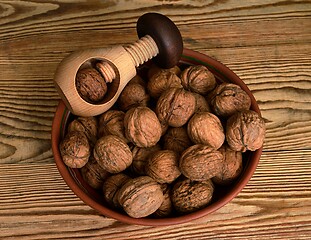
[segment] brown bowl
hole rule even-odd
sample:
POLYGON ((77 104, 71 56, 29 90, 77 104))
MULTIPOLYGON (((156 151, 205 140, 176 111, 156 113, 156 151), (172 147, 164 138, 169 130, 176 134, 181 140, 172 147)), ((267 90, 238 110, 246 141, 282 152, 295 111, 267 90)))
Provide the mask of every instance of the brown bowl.
MULTIPOLYGON (((52 127, 52 148, 56 164, 60 173, 67 184, 78 197, 88 205, 102 214, 125 223, 156 226, 177 224, 186 222, 203 217, 215 211, 225 205, 241 192, 252 176, 258 164, 262 152, 262 148, 252 152, 249 151, 243 154, 243 170, 240 176, 234 183, 222 190, 215 191, 212 202, 206 207, 193 213, 180 216, 178 215, 165 218, 154 218, 150 217, 142 218, 133 218, 123 213, 109 207, 102 199, 100 193, 91 188, 83 179, 79 170, 67 167, 62 160, 59 149, 59 145, 61 140, 64 135, 67 125, 73 116, 62 101, 60 101, 55 114, 52 127)), ((255 111, 260 114, 260 111, 257 103, 251 92, 241 79, 237 75, 224 65, 217 61, 201 53, 186 49, 184 49, 180 63, 188 65, 204 65, 214 74, 218 81, 230 82, 238 85, 251 97, 251 110, 255 111)))

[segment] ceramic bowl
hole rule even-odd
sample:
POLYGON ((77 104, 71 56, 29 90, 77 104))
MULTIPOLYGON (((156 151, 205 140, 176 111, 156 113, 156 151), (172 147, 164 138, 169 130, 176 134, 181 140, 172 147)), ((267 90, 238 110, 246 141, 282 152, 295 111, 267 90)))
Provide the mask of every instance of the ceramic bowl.
MULTIPOLYGON (((110 208, 102 199, 100 192, 93 190, 83 179, 79 169, 72 169, 66 166, 62 160, 59 150, 59 145, 61 140, 65 133, 68 124, 73 116, 62 101, 60 101, 55 114, 52 127, 52 146, 55 162, 61 175, 69 187, 81 200, 104 216, 110 217, 125 223, 133 224, 159 226, 177 224, 191 221, 205 216, 217 210, 225 205, 238 195, 251 178, 258 164, 262 152, 262 148, 252 152, 249 151, 243 154, 243 170, 239 178, 231 185, 222 189, 216 190, 211 203, 207 207, 192 213, 180 216, 178 215, 165 218, 154 218, 150 217, 142 218, 133 218, 122 212, 110 208)), ((218 81, 229 82, 239 85, 251 97, 251 110, 255 111, 260 114, 260 111, 257 102, 249 89, 239 77, 227 67, 221 63, 205 55, 195 51, 184 49, 180 64, 185 65, 205 65, 215 76, 218 81)))

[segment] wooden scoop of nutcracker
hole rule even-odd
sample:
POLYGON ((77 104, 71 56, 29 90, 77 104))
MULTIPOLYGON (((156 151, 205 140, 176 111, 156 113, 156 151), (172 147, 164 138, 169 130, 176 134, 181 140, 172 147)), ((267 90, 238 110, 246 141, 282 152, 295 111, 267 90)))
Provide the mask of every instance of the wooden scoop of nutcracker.
MULTIPOLYGON (((73 114, 81 116, 94 116, 102 113, 111 108, 128 82, 136 75, 136 67, 152 58, 157 65, 162 68, 170 68, 176 65, 180 59, 183 49, 183 44, 181 35, 177 27, 170 19, 163 15, 156 13, 148 13, 141 16, 137 22, 137 32, 140 39, 133 44, 125 46, 117 46, 109 48, 91 49, 74 52, 64 59, 59 65, 55 74, 54 81, 57 89, 62 99, 65 103, 67 107, 73 114), (103 78, 108 84, 107 92, 99 102, 89 102, 82 98, 77 89, 76 78, 78 71, 90 67, 97 68, 103 78)), ((87 90, 87 87, 83 90, 87 90)))

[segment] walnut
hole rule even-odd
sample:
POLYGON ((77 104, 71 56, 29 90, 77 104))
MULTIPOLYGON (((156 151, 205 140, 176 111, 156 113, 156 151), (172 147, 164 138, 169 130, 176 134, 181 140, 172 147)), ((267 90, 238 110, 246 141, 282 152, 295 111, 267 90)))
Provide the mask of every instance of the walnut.
POLYGON ((221 171, 212 178, 212 181, 217 184, 222 185, 226 185, 230 184, 239 176, 242 171, 242 154, 243 153, 232 150, 228 145, 224 145, 218 150, 223 154, 224 158, 224 159, 221 165, 221 171))
POLYGON ((201 144, 206 144, 216 149, 220 148, 224 142, 225 138, 224 130, 222 125, 219 119, 214 114, 207 112, 200 112, 195 114, 194 114, 190 120, 189 121, 187 126, 187 130, 189 137, 194 143, 201 144))
POLYGON ((161 122, 167 122, 169 126, 174 127, 180 127, 184 125, 190 118, 193 114, 195 110, 195 104, 196 106, 195 98, 192 93, 185 90, 181 88, 170 88, 164 92, 160 97, 157 102, 156 108, 156 112, 158 117, 161 122))
POLYGON ((226 129, 226 139, 230 147, 231 148, 236 151, 240 151, 244 152, 248 150, 254 151, 262 147, 264 141, 265 135, 265 129, 266 131, 264 120, 259 115, 259 114, 251 110, 246 110, 241 112, 237 112, 228 119, 226 129))
POLYGON ((163 193, 164 199, 160 207, 155 211, 154 215, 157 217, 165 217, 169 216, 172 212, 173 211, 173 207, 170 195, 171 195, 170 186, 167 184, 161 184, 161 188, 163 193))
POLYGON ((131 108, 138 106, 147 106, 150 99, 150 98, 145 89, 141 84, 135 83, 130 83, 125 86, 118 99, 118 105, 120 110, 126 111, 130 109, 131 108))
POLYGON ((219 116, 224 117, 228 117, 232 115, 236 112, 245 110, 249 110, 251 105, 251 100, 248 94, 243 90, 238 85, 230 83, 222 83, 221 85, 217 86, 213 92, 211 93, 209 97, 211 106, 214 113, 219 116))
POLYGON ((75 119, 68 125, 68 132, 75 131, 80 131, 84 133, 87 137, 91 146, 94 146, 96 141, 97 141, 98 123, 96 118, 94 117, 79 117, 75 119))
POLYGON ((151 97, 158 99, 162 93, 169 88, 172 87, 182 88, 181 81, 179 77, 173 72, 169 70, 163 69, 162 69, 153 74, 152 76, 149 80, 147 86, 148 91, 151 97))
POLYGON ((170 183, 172 182, 179 177, 181 173, 180 172, 178 166, 178 155, 174 152, 170 150, 161 150, 151 155, 146 165, 146 174, 153 178, 155 180, 159 183, 170 183))
POLYGON ((163 70, 164 71, 168 71, 173 73, 177 75, 178 76, 180 76, 181 72, 180 68, 177 66, 175 66, 171 68, 167 69, 163 69, 154 64, 149 68, 147 75, 148 79, 150 79, 153 75, 158 73, 158 72, 163 70))
POLYGON ((109 173, 107 171, 100 167, 100 166, 96 160, 92 157, 91 156, 89 160, 86 164, 86 165, 81 168, 81 173, 83 178, 92 188, 96 189, 100 189, 102 186, 104 181, 109 175, 109 173))
POLYGON ((124 170, 131 165, 132 161, 132 154, 130 149, 128 146, 120 137, 112 135, 108 135, 101 138, 96 142, 93 153, 94 157, 101 167, 107 171, 111 173, 118 173, 124 170))
POLYGON ((195 93, 193 91, 192 95, 193 94, 196 100, 196 105, 195 112, 209 112, 211 111, 209 105, 204 96, 200 95, 201 94, 195 93))
POLYGON ((107 178, 104 182, 102 187, 104 199, 110 206, 118 208, 122 208, 121 207, 118 201, 118 192, 123 185, 132 178, 123 173, 118 173, 107 178))
POLYGON ((81 168, 88 162, 90 155, 91 152, 89 142, 86 136, 83 132, 76 131, 72 131, 67 134, 61 142, 60 145, 60 152, 63 160, 66 165, 72 168, 81 168))
POLYGON ((164 199, 163 193, 159 184, 150 177, 146 176, 141 176, 130 180, 122 186, 118 193, 118 199, 119 203, 123 208, 128 215, 134 218, 139 218, 148 216, 155 212, 161 205, 164 199))
POLYGON ((131 171, 139 175, 146 175, 145 172, 145 168, 147 161, 148 163, 149 157, 150 155, 160 150, 161 150, 161 148, 159 144, 153 145, 155 146, 144 148, 138 147, 136 146, 132 149, 133 159, 132 163, 130 167, 131 171))
POLYGON ((185 69, 181 74, 181 80, 183 87, 187 90, 198 93, 202 95, 206 95, 206 94, 214 89, 216 85, 216 81, 214 76, 205 66, 201 65, 194 65, 196 66, 191 66, 185 69))
POLYGON ((192 180, 198 181, 202 181, 207 180, 213 177, 221 171, 221 166, 223 159, 222 153, 206 145, 197 144, 190 147, 184 151, 180 158, 179 163, 179 168, 182 174, 188 178, 192 180))
POLYGON ((90 103, 97 103, 103 100, 104 97, 107 91, 107 87, 106 83, 104 79, 98 71, 94 68, 88 67, 89 68, 84 68, 79 70, 76 75, 76 87, 79 94, 84 100, 90 103))
POLYGON ((209 180, 201 182, 193 181, 189 179, 182 179, 173 186, 171 199, 174 207, 178 212, 183 213, 190 213, 201 209, 207 206, 211 202, 214 190, 214 187, 211 181, 209 180))
POLYGON ((144 87, 146 87, 146 83, 147 84, 144 80, 143 78, 138 75, 135 75, 129 82, 128 84, 133 84, 131 83, 139 84, 144 87))
POLYGON ((125 135, 124 126, 124 118, 125 114, 123 111, 115 110, 109 110, 99 116, 99 122, 98 137, 100 138, 107 135, 113 135, 117 136, 121 138, 126 142, 130 142, 126 139, 125 135))
POLYGON ((138 147, 150 147, 155 145, 160 139, 162 132, 161 125, 156 115, 150 108, 146 107, 137 107, 133 108, 126 112, 124 120, 125 132, 125 136, 138 147))
POLYGON ((192 143, 189 137, 188 138, 187 129, 184 127, 179 127, 177 128, 170 128, 167 132, 163 137, 163 143, 164 149, 172 150, 173 151, 179 154, 180 154, 186 149, 192 145, 192 143))

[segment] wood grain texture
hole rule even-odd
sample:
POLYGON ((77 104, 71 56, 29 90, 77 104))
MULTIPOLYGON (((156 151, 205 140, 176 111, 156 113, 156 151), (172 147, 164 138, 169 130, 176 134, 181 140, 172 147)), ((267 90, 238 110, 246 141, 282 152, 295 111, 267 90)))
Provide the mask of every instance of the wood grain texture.
POLYGON ((244 1, 224 0, 147 1, 137 0, 102 1, 66 0, 6 1, 0 0, 0 239, 202 239, 308 239, 311 234, 311 103, 311 2, 306 0, 289 1, 273 0, 244 1), (245 82, 255 95, 267 125, 267 133, 263 155, 255 174, 245 189, 230 203, 209 216, 190 223, 157 228, 128 225, 101 216, 76 197, 66 185, 55 167, 50 142, 52 120, 59 98, 53 83, 53 77, 57 66, 64 57, 74 50, 93 47, 104 47, 136 41, 135 24, 139 16, 150 11, 160 12, 170 17, 178 26, 184 39, 185 47, 207 54, 227 65, 245 82))

